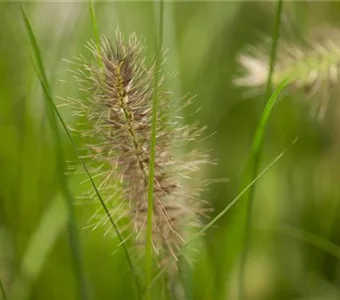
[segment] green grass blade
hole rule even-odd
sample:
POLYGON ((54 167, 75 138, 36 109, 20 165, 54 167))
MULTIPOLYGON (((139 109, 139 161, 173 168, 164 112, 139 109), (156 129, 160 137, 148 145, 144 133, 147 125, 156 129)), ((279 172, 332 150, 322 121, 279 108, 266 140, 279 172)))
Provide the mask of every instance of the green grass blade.
POLYGON ((294 238, 298 240, 311 245, 333 256, 339 260, 340 260, 340 247, 337 245, 324 238, 309 232, 295 228, 295 227, 288 225, 282 225, 278 228, 278 232, 289 237, 294 238))
POLYGON ((36 71, 38 72, 39 76, 41 76, 44 83, 45 83, 50 91, 49 82, 46 75, 45 70, 43 63, 41 54, 32 28, 24 9, 21 3, 21 10, 27 32, 32 46, 33 52, 34 52, 37 65, 36 71))
POLYGON ((21 262, 20 271, 26 275, 15 280, 12 286, 10 297, 12 299, 22 299, 20 300, 29 299, 32 285, 35 279, 39 276, 48 256, 52 250, 52 248, 56 241, 60 236, 67 224, 68 214, 67 207, 60 197, 56 197, 47 209, 34 233, 30 239, 27 249, 21 262))
MULTIPOLYGON (((269 99, 265 107, 258 127, 256 131, 252 146, 251 155, 247 170, 246 177, 250 173, 251 178, 255 178, 258 172, 261 155, 265 129, 268 119, 278 95, 285 86, 286 82, 282 82, 274 92, 270 98, 269 97, 271 93, 272 84, 272 80, 275 64, 277 48, 280 32, 280 27, 283 4, 283 0, 279 0, 277 8, 276 20, 273 32, 273 40, 271 50, 270 63, 270 67, 267 80, 266 93, 266 98, 269 99)), ((244 290, 244 284, 245 268, 247 256, 250 245, 250 235, 254 203, 255 185, 249 189, 249 190, 246 196, 247 209, 246 216, 245 230, 243 251, 241 255, 239 279, 239 299, 245 299, 244 290)))
POLYGON ((8 299, 5 292, 4 286, 0 277, 0 289, 2 297, 3 300, 7 300, 8 299))
POLYGON ((280 36, 280 32, 281 20, 283 9, 283 0, 279 0, 277 6, 277 11, 276 16, 275 25, 273 29, 273 36, 272 34, 273 39, 272 44, 270 56, 270 60, 269 71, 267 80, 266 93, 266 97, 268 98, 271 93, 272 84, 276 58, 277 49, 278 43, 280 36))
MULTIPOLYGON (((79 293, 79 299, 88 299, 86 288, 86 282, 83 269, 83 263, 75 218, 75 214, 73 204, 73 197, 64 174, 65 167, 65 163, 61 139, 59 130, 56 119, 52 111, 49 108, 47 113, 49 117, 51 127, 53 131, 57 157, 57 162, 58 174, 61 187, 68 209, 68 228, 70 245, 72 253, 76 278, 77 278, 79 293)), ((51 88, 48 81, 43 63, 42 57, 32 28, 24 9, 21 4, 21 10, 25 25, 32 47, 34 58, 33 63, 36 67, 39 79, 43 88, 45 97, 49 102, 53 101, 51 88)))
POLYGON ((286 86, 287 85, 287 81, 285 81, 278 85, 278 86, 269 99, 265 107, 259 124, 256 130, 256 131, 252 146, 252 154, 255 158, 260 153, 263 140, 265 131, 265 128, 269 118, 270 114, 275 103, 279 95, 286 86))
MULTIPOLYGON (((290 149, 293 145, 297 142, 298 138, 296 138, 289 147, 282 152, 255 177, 251 182, 246 185, 243 189, 225 208, 206 225, 198 232, 187 242, 183 246, 176 256, 177 258, 181 256, 186 248, 198 238, 201 236, 220 219, 238 202, 242 199, 242 198, 254 184, 280 160, 290 149)), ((152 287, 165 271, 165 267, 161 268, 147 288, 149 289, 152 287)), ((175 258, 172 258, 169 262, 170 265, 173 262, 175 258)))
MULTIPOLYGON (((100 41, 100 37, 97 22, 95 11, 95 9, 93 1, 89 0, 88 5, 89 3, 89 9, 91 18, 91 22, 94 36, 95 38, 96 44, 99 50, 100 41)), ((102 69, 103 66, 103 63, 99 55, 98 60, 99 65, 102 69)))
MULTIPOLYGON (((259 163, 260 158, 261 154, 262 146, 265 130, 266 125, 273 107, 280 93, 284 88, 287 84, 287 80, 279 85, 272 95, 269 99, 266 105, 261 118, 260 123, 257 128, 253 142, 252 149, 252 154, 250 159, 249 168, 251 176, 251 180, 256 177, 258 173, 259 163)), ((247 203, 247 211, 246 218, 244 244, 244 248, 241 257, 240 265, 239 286, 240 299, 244 299, 243 290, 244 275, 246 260, 250 243, 250 231, 252 219, 252 212, 253 208, 254 200, 255 185, 253 185, 246 194, 245 196, 247 203)))
POLYGON ((93 30, 93 31, 97 44, 99 44, 99 33, 97 23, 93 1, 89 0, 89 9, 91 18, 91 22, 93 30))
MULTIPOLYGON (((160 72, 161 56, 163 36, 164 10, 164 2, 160 0, 159 5, 159 24, 157 40, 156 58, 155 67, 154 88, 154 92, 152 106, 152 130, 151 135, 150 158, 149 172, 148 185, 148 203, 147 226, 146 243, 145 250, 146 286, 149 286, 152 278, 153 261, 152 244, 152 225, 153 213, 154 191, 154 169, 155 161, 156 139, 157 105, 158 107, 158 89, 160 77, 160 72)), ((146 294, 146 299, 151 300, 152 298, 152 294, 151 289, 147 289, 146 294)))

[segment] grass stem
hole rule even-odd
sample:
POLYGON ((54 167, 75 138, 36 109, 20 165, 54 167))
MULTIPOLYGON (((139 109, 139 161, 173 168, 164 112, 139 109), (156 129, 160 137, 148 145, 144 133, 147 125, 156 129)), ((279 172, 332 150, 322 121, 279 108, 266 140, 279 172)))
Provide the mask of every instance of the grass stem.
MULTIPOLYGON (((265 127, 276 98, 277 97, 270 97, 272 86, 272 80, 275 64, 277 49, 280 33, 280 28, 283 4, 283 0, 279 0, 277 6, 277 10, 275 24, 273 29, 271 53, 270 56, 270 66, 267 81, 266 92, 265 96, 268 101, 261 116, 260 123, 256 131, 252 146, 252 150, 248 166, 247 167, 246 176, 247 178, 249 173, 251 180, 257 176, 259 166, 262 152, 262 147, 264 135, 265 127)), ((250 246, 250 240, 252 219, 254 202, 255 186, 254 184, 246 195, 246 218, 243 251, 241 255, 239 281, 239 299, 244 300, 245 298, 244 284, 245 276, 245 269, 247 257, 250 246)), ((284 81, 280 86, 282 90, 286 83, 284 81)))
MULTIPOLYGON (((155 163, 156 141, 157 108, 158 104, 158 90, 160 78, 161 53, 162 49, 163 35, 164 11, 164 2, 160 0, 159 5, 159 22, 158 35, 156 39, 157 46, 156 53, 155 69, 154 82, 154 92, 152 104, 152 130, 151 135, 150 158, 149 170, 148 185, 148 205, 147 224, 145 256, 146 278, 146 288, 150 285, 152 277, 153 262, 152 239, 153 206, 154 200, 154 171, 155 163)), ((146 299, 151 300, 152 298, 152 293, 151 289, 146 289, 146 299)))
MULTIPOLYGON (((96 44, 98 49, 99 49, 100 41, 100 37, 98 28, 96 15, 95 12, 95 8, 92 0, 89 0, 89 9, 91 18, 91 22, 96 44)), ((103 63, 101 58, 99 56, 98 58, 98 62, 100 67, 103 68, 103 63)))

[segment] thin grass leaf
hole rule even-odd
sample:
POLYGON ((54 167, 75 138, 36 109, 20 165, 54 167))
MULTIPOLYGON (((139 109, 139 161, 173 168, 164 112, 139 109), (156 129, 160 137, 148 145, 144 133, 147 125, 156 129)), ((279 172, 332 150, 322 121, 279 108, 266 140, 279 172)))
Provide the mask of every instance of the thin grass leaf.
POLYGON ((99 35, 97 23, 93 1, 89 0, 89 7, 91 18, 91 22, 93 30, 94 35, 97 43, 99 44, 100 40, 99 35))
POLYGON ((282 225, 278 228, 278 232, 285 235, 311 245, 333 256, 339 260, 340 260, 340 247, 337 245, 322 237, 306 231, 302 230, 299 229, 289 225, 282 225))
MULTIPOLYGON (((94 37, 95 35, 95 41, 98 48, 100 44, 100 37, 98 29, 97 21, 96 17, 94 4, 93 1, 89 0, 89 8, 91 19, 91 23, 93 31, 94 37)), ((98 62, 101 67, 103 67, 103 63, 100 57, 98 57, 98 62)))
MULTIPOLYGON (((281 92, 287 85, 287 80, 286 82, 281 83, 269 99, 266 105, 261 118, 260 123, 257 128, 253 142, 252 147, 251 157, 248 165, 249 167, 248 172, 250 172, 245 175, 251 174, 251 180, 257 176, 262 148, 265 130, 266 125, 273 107, 278 97, 281 92)), ((252 214, 254 199, 255 185, 251 187, 246 195, 247 206, 247 210, 245 230, 245 236, 244 249, 241 257, 239 285, 243 289, 241 281, 243 282, 246 259, 247 254, 249 246, 250 231, 252 219, 252 214)), ((240 291, 242 296, 241 289, 240 291)))
POLYGON ((269 72, 267 80, 266 91, 266 97, 268 98, 271 93, 273 78, 274 71, 276 58, 278 43, 280 36, 281 16, 282 16, 283 8, 283 0, 279 0, 277 6, 276 20, 273 30, 273 38, 270 56, 269 72))
POLYGON ((60 197, 56 197, 45 212, 39 224, 29 242, 23 258, 22 258, 20 270, 25 276, 16 279, 11 290, 10 298, 13 299, 22 299, 20 300, 28 299, 31 291, 32 284, 39 275, 51 251, 53 246, 67 224, 68 214, 67 207, 60 197))
MULTIPOLYGON (((64 174, 65 167, 65 163, 61 139, 59 130, 55 116, 50 108, 49 108, 47 112, 54 135, 54 140, 56 149, 58 174, 61 186, 61 188, 65 198, 69 215, 68 218, 68 229, 70 241, 70 245, 74 261, 75 273, 78 283, 79 295, 79 299, 88 299, 86 288, 86 282, 83 269, 83 263, 81 255, 80 244, 78 237, 73 204, 73 197, 64 174)), ((48 102, 53 103, 51 87, 47 78, 40 50, 37 43, 33 30, 22 4, 21 5, 21 12, 33 51, 32 61, 36 70, 44 92, 45 98, 48 102)))
MULTIPOLYGON (((223 210, 206 225, 198 232, 193 236, 191 240, 184 244, 182 248, 177 254, 177 258, 183 255, 184 250, 192 243, 201 236, 220 219, 238 202, 242 199, 242 198, 255 183, 285 155, 297 141, 298 139, 297 137, 289 147, 282 152, 269 164, 247 185, 245 187, 223 210)), ((157 281, 164 272, 165 272, 166 266, 165 266, 159 270, 159 271, 153 279, 151 283, 147 288, 150 289, 157 281)), ((169 264, 172 263, 175 258, 172 258, 169 262, 169 264)))
MULTIPOLYGON (((157 107, 158 103, 158 91, 160 76, 161 53, 163 38, 164 8, 164 2, 160 0, 159 7, 159 24, 157 40, 156 59, 155 63, 156 65, 156 70, 154 80, 154 85, 155 87, 152 104, 152 120, 151 137, 150 160, 149 168, 148 187, 148 205, 146 242, 145 251, 146 275, 146 286, 148 287, 151 282, 153 265, 152 240, 152 226, 154 194, 154 184, 155 162, 156 140, 157 107)), ((152 294, 151 289, 147 289, 146 294, 146 299, 151 300, 152 298, 152 294)))
MULTIPOLYGON (((256 178, 258 171, 262 150, 265 128, 276 99, 282 90, 287 84, 287 80, 282 82, 270 97, 272 86, 272 80, 275 64, 278 40, 279 40, 281 19, 283 4, 283 0, 279 0, 277 7, 276 21, 273 32, 273 40, 271 50, 269 73, 267 78, 266 95, 269 99, 265 107, 255 134, 252 146, 251 155, 248 167, 249 173, 246 173, 246 177, 250 173, 251 179, 256 178)), ((253 208, 254 204, 255 184, 249 190, 246 196, 247 208, 243 251, 241 255, 239 280, 238 284, 239 292, 239 299, 245 299, 244 286, 245 268, 247 256, 250 245, 250 231, 252 222, 253 208)))

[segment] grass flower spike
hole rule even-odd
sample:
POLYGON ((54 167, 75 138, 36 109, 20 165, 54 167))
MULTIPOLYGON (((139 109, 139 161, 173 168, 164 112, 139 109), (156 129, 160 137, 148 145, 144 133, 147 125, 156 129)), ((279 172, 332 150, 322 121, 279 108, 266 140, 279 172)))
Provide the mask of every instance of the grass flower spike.
MULTIPOLYGON (((154 74, 161 71, 155 69, 155 63, 151 58, 149 63, 143 55, 143 46, 133 33, 125 43, 123 36, 117 31, 115 46, 108 39, 102 38, 100 44, 90 43, 89 48, 94 56, 92 60, 81 59, 84 63, 77 77, 86 95, 80 100, 68 99, 69 104, 73 107, 74 114, 82 120, 77 129, 90 151, 90 158, 95 167, 92 173, 102 180, 99 186, 114 219, 122 224, 122 229, 132 228, 134 238, 136 245, 145 244, 146 223, 148 206, 147 195, 151 134, 152 111, 151 100, 154 92, 158 91, 159 107, 157 113, 157 128, 154 185, 154 208, 152 242, 160 263, 167 261, 168 257, 173 257, 181 246, 190 227, 199 225, 200 216, 206 211, 198 197, 204 186, 196 178, 202 165, 209 163, 208 155, 195 150, 192 146, 201 135, 203 129, 198 126, 181 124, 180 110, 190 103, 190 99, 182 103, 170 103, 163 79, 160 80, 158 88, 154 87, 154 74), (127 226, 121 219, 132 220, 132 226, 127 226)), ((96 226, 107 224, 107 216, 101 216, 96 226)), ((139 247, 138 252, 143 254, 143 247, 139 247)))
MULTIPOLYGON (((327 107, 328 95, 325 95, 330 88, 338 82, 340 59, 340 30, 332 28, 325 28, 315 33, 309 40, 307 45, 304 46, 280 40, 279 45, 273 78, 273 83, 275 86, 287 79, 291 87, 298 89, 302 88, 306 92, 308 96, 312 96, 317 93, 322 92, 322 97, 317 97, 320 99, 317 110, 319 114, 319 118, 323 116, 327 107)), ((249 53, 239 55, 239 64, 247 71, 245 75, 235 79, 234 84, 251 88, 264 86, 269 72, 268 56, 263 47, 258 46, 250 49, 249 53)))

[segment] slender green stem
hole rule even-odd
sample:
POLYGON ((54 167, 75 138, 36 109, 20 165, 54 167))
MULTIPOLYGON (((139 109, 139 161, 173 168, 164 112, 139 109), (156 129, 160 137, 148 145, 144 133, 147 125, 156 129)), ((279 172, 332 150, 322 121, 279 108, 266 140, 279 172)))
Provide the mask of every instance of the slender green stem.
MULTIPOLYGON (((255 183, 270 169, 288 152, 293 145, 297 142, 298 138, 296 138, 289 147, 282 152, 266 167, 249 183, 245 187, 223 210, 206 225, 198 232, 187 242, 183 246, 176 255, 176 258, 180 257, 183 253, 186 248, 198 238, 201 236, 212 226, 220 219, 238 202, 242 199, 242 198, 255 183)), ((165 271, 166 265, 159 270, 159 271, 153 279, 149 286, 147 286, 147 289, 150 289, 161 276, 165 271)), ((175 258, 173 256, 168 263, 170 264, 173 262, 175 258)))
MULTIPOLYGON (((68 210, 69 215, 68 218, 68 229, 70 245, 73 257, 75 272, 78 283, 79 295, 79 299, 88 299, 86 288, 86 282, 84 274, 82 256, 75 218, 75 214, 73 204, 73 197, 64 174, 65 168, 65 163, 61 137, 55 116, 49 108, 47 112, 49 118, 51 127, 53 131, 57 158, 57 165, 58 175, 62 191, 68 210)), ((40 82, 44 88, 45 99, 52 97, 52 92, 46 75, 41 53, 36 40, 33 30, 22 5, 21 6, 21 10, 34 55, 35 61, 32 56, 33 63, 36 68, 40 82)))
MULTIPOLYGON (((160 77, 161 53, 162 49, 163 35, 164 11, 164 2, 160 0, 159 7, 159 26, 158 30, 156 56, 155 66, 154 87, 154 91, 152 105, 152 130, 151 134, 150 157, 149 171, 148 186, 148 203, 147 226, 146 240, 145 253, 145 258, 146 286, 149 287, 152 277, 153 262, 152 239, 152 230, 153 214, 154 192, 154 171, 155 163, 156 141, 157 108, 158 106, 158 92, 160 77)), ((151 300, 152 298, 152 293, 151 289, 147 289, 146 294, 146 299, 151 300)))
POLYGON ((2 282, 1 277, 0 278, 0 289, 2 297, 3 300, 7 300, 8 299, 6 295, 4 286, 2 282))
MULTIPOLYGON (((272 80, 275 64, 277 49, 277 45, 279 40, 281 19, 283 4, 283 0, 279 0, 277 6, 276 19, 272 37, 272 44, 270 58, 270 63, 266 89, 266 99, 269 99, 265 107, 253 141, 251 156, 249 162, 247 169, 249 173, 245 175, 250 174, 251 178, 255 178, 257 175, 261 157, 264 133, 266 124, 275 101, 276 97, 269 97, 272 89, 272 80)), ((250 240, 252 219, 254 202, 255 186, 254 184, 249 190, 246 196, 246 200, 247 207, 243 251, 241 255, 239 281, 239 299, 245 299, 244 287, 245 269, 247 257, 250 246, 250 240)), ((281 89, 286 85, 285 81, 281 85, 281 89)))
POLYGON ((97 23, 93 1, 89 0, 89 8, 91 17, 91 21, 94 35, 97 43, 99 44, 99 33, 97 23))
POLYGON ((272 37, 273 37, 271 50, 270 57, 270 67, 267 80, 266 95, 266 100, 270 96, 272 88, 273 74, 275 67, 276 56, 278 43, 280 36, 281 19, 283 10, 283 0, 278 0, 276 16, 275 25, 273 31, 272 37))
MULTIPOLYGON (((122 244, 125 255, 133 274, 135 283, 137 289, 137 293, 139 300, 141 297, 141 289, 139 280, 138 275, 135 269, 131 258, 127 248, 124 242, 124 239, 119 231, 117 226, 113 220, 111 215, 96 186, 83 159, 81 157, 71 136, 68 130, 66 125, 62 119, 56 107, 55 106, 55 110, 70 141, 73 149, 89 178, 92 186, 93 187, 98 198, 99 199, 104 210, 109 219, 109 220, 117 235, 122 244)), ((96 42, 96 45, 99 51, 100 43, 100 38, 95 10, 95 8, 92 0, 89 0, 89 9, 91 17, 91 22, 96 42)), ((99 65, 102 69, 104 67, 103 62, 99 55, 98 60, 99 65)))
MULTIPOLYGON (((89 9, 91 18, 91 22, 94 36, 95 36, 95 39, 98 50, 100 46, 100 37, 97 22, 95 11, 95 7, 94 6, 93 1, 89 0, 89 9)), ((103 62, 100 56, 98 56, 98 62, 100 67, 102 68, 103 66, 103 62)))

